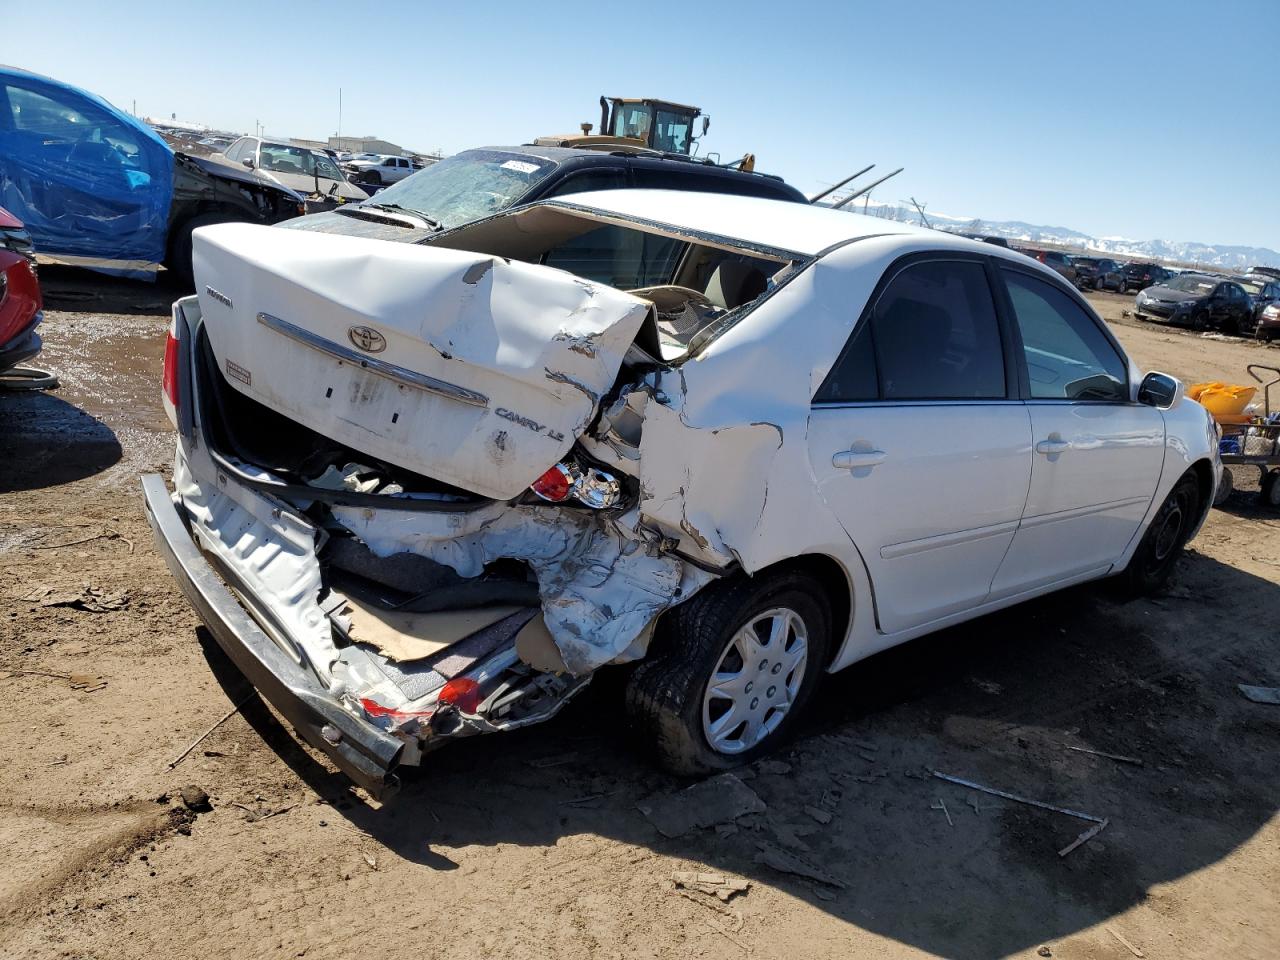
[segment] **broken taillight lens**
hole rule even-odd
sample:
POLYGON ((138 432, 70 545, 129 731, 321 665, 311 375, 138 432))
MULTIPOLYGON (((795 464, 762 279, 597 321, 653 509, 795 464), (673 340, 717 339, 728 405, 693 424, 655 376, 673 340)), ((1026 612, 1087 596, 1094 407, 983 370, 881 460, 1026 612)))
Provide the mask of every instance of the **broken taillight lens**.
POLYGON ((569 468, 562 464, 556 464, 550 468, 531 485, 531 490, 539 497, 545 500, 558 503, 568 499, 574 487, 575 478, 569 468))
POLYGON ((451 705, 463 713, 474 714, 478 707, 480 700, 480 693, 479 682, 470 678, 462 677, 449 680, 441 690, 437 701, 439 705, 451 705))
POLYGON ((593 467, 583 469, 572 463, 558 463, 549 469, 530 486, 531 491, 540 498, 549 502, 560 503, 571 497, 584 505, 597 510, 616 506, 622 498, 622 485, 613 475, 593 467))
POLYGON ((180 400, 179 373, 179 343, 171 328, 168 333, 165 348, 162 379, 162 387, 164 396, 176 413, 180 400))

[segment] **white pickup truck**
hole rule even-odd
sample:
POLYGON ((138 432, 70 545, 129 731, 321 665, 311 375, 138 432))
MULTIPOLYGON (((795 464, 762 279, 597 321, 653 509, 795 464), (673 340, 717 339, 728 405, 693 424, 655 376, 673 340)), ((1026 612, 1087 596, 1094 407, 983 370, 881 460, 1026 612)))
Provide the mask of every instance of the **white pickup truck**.
POLYGON ((382 155, 372 159, 353 160, 343 166, 353 181, 377 184, 388 184, 398 182, 423 168, 421 162, 402 157, 382 155))

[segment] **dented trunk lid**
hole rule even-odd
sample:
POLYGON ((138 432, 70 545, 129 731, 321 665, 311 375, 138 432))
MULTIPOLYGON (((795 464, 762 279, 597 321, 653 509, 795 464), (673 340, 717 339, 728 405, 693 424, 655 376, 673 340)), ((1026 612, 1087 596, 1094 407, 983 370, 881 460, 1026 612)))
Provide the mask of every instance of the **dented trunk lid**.
POLYGON ((512 499, 564 456, 593 417, 600 396, 613 385, 626 352, 650 312, 649 302, 555 269, 455 250, 236 223, 205 227, 194 233, 193 265, 204 324, 220 369, 233 388, 335 441, 379 459, 490 498, 512 499))

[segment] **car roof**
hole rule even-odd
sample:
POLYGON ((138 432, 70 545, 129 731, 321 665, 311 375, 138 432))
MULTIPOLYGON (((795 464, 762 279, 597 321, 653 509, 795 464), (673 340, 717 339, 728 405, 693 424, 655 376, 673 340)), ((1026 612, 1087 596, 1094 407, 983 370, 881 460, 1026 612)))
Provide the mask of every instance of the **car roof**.
POLYGON ((638 189, 584 192, 542 202, 571 209, 576 208, 687 232, 747 242, 754 246, 783 250, 810 257, 847 242, 874 236, 930 237, 941 247, 973 250, 986 255, 999 255, 1000 248, 956 235, 890 220, 801 203, 728 194, 662 190, 638 189))
MULTIPOLYGON (((659 168, 672 167, 698 174, 743 180, 766 180, 794 191, 781 177, 758 171, 745 171, 682 155, 649 151, 638 152, 621 148, 614 151, 581 147, 565 147, 525 144, 521 145, 487 145, 460 151, 458 155, 484 151, 536 157, 559 164, 571 162, 582 165, 617 165, 619 157, 639 166, 659 168)), ((797 198, 803 195, 795 191, 797 198)))

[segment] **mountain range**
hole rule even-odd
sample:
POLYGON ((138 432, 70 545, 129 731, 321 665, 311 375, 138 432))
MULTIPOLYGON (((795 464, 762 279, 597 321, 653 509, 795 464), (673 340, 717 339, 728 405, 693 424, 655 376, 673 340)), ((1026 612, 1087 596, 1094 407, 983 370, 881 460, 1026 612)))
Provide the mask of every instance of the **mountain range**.
MULTIPOLYGON (((1280 253, 1269 248, 1240 245, 1212 244, 1191 241, 1135 240, 1119 237, 1097 237, 1066 227, 1031 224, 1023 221, 995 221, 933 213, 925 209, 925 216, 933 227, 950 232, 974 233, 1034 244, 1048 244, 1083 249, 1095 253, 1136 260, 1154 260, 1182 264, 1193 264, 1222 271, 1243 271, 1254 265, 1280 267, 1280 253)), ((921 218, 914 207, 907 203, 870 201, 854 200, 846 209, 897 221, 919 223, 921 218)))

